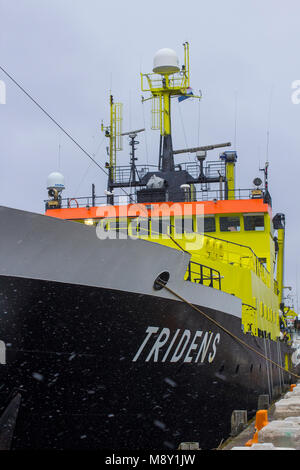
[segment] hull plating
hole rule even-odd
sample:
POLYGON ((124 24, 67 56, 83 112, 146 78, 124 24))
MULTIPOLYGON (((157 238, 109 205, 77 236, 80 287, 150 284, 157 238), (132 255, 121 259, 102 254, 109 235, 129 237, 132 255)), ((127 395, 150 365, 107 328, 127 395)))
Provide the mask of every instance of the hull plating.
MULTIPOLYGON (((247 409, 250 415, 256 411, 258 395, 269 392, 266 362, 220 330, 198 313, 182 302, 152 296, 109 289, 6 276, 0 276, 0 340, 5 344, 0 361, 0 405, 4 409, 10 394, 17 390, 22 395, 12 448, 91 449, 176 449, 181 441, 199 441, 201 449, 212 449, 229 436, 231 412, 235 409, 247 409)), ((241 334, 240 318, 205 308, 206 312, 235 334, 240 336, 259 351, 265 352, 264 340, 241 334)), ((272 386, 278 391, 282 385, 282 372, 271 368, 272 386)), ((269 355, 278 363, 278 345, 270 341, 267 345, 269 355)), ((285 345, 281 344, 281 356, 283 362, 285 345)), ((284 374, 287 383, 289 374, 284 374)))

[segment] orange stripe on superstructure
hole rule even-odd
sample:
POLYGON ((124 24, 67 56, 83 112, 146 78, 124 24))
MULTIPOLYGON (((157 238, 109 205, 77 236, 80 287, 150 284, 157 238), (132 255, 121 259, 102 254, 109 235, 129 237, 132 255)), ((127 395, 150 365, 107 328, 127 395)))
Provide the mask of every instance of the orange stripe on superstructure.
POLYGON ((271 208, 268 204, 263 202, 263 199, 247 199, 243 200, 242 199, 238 200, 228 200, 208 201, 204 202, 205 206, 204 211, 205 214, 216 214, 243 213, 270 212, 271 208))
POLYGON ((97 207, 92 207, 88 209, 84 207, 82 208, 70 208, 52 209, 48 209, 45 213, 45 215, 56 218, 64 219, 69 220, 76 219, 84 219, 95 218, 96 216, 97 207))
POLYGON ((264 213, 269 212, 271 217, 271 207, 267 204, 263 202, 263 199, 247 199, 243 200, 224 200, 196 202, 167 202, 142 204, 140 203, 121 206, 102 206, 92 207, 51 209, 46 211, 45 215, 57 218, 69 220, 96 219, 106 217, 130 217, 145 216, 160 217, 166 215, 176 216, 202 214, 206 215, 221 214, 244 213, 264 213))

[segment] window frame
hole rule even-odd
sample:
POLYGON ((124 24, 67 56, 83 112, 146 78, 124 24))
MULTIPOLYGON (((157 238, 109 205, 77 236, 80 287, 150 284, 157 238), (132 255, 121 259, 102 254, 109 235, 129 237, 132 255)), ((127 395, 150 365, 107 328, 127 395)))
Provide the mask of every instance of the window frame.
POLYGON ((242 218, 243 218, 244 231, 247 232, 258 232, 262 233, 265 232, 266 226, 265 222, 265 218, 264 214, 260 213, 244 213, 242 218), (263 221, 263 226, 261 230, 251 229, 247 229, 246 226, 245 221, 245 217, 262 217, 263 221))
POLYGON ((243 220, 241 216, 243 214, 233 214, 221 215, 220 213, 219 218, 219 231, 223 233, 241 233, 242 229, 242 224, 243 220), (238 229, 236 230, 225 230, 221 228, 221 219, 226 219, 224 218, 231 219, 238 219, 239 221, 238 229))

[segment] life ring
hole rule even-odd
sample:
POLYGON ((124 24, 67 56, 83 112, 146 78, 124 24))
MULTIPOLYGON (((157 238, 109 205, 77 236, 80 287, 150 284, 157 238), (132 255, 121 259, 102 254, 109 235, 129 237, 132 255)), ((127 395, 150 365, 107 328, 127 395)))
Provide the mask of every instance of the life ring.
POLYGON ((79 205, 77 199, 73 198, 71 199, 69 199, 68 201, 68 205, 69 209, 71 206, 71 202, 74 201, 76 202, 77 208, 79 208, 79 205))

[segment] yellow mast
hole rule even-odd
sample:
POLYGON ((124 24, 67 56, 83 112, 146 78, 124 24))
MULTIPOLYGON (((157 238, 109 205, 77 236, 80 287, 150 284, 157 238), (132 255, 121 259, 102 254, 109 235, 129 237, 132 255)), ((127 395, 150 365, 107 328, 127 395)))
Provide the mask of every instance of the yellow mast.
POLYGON ((228 198, 230 200, 234 200, 235 198, 235 162, 233 161, 228 161, 226 164, 226 178, 227 182, 228 198))
POLYGON ((108 190, 111 192, 112 186, 116 179, 116 157, 117 151, 122 150, 122 103, 114 103, 113 95, 110 95, 110 125, 105 127, 102 122, 101 127, 102 131, 106 130, 105 131, 105 136, 109 138, 109 163, 105 165, 109 170, 108 186, 108 190))
MULTIPOLYGON (((141 74, 141 87, 142 91, 151 92, 150 98, 145 99, 142 97, 143 102, 151 99, 153 104, 152 111, 152 129, 160 129, 161 140, 163 141, 162 162, 160 166, 162 170, 174 170, 174 163, 171 136, 171 97, 175 95, 180 96, 190 96, 188 89, 190 84, 189 61, 189 45, 186 41, 184 44, 184 64, 181 69, 174 64, 168 69, 169 64, 154 68, 154 73, 141 74)), ((190 95, 195 98, 200 98, 202 96, 190 95)))

